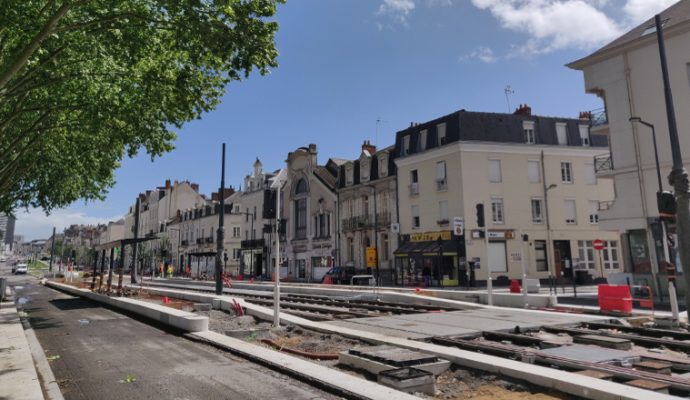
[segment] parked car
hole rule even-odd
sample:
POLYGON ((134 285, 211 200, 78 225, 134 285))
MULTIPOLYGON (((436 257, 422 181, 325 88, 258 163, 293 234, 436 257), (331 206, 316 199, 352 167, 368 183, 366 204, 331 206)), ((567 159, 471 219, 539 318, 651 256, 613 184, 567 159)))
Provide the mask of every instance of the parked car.
POLYGON ((25 263, 21 263, 16 265, 16 269, 14 271, 15 274, 26 274, 28 271, 28 265, 25 263))
POLYGON ((343 266, 336 266, 327 271, 322 280, 322 284, 326 279, 326 277, 330 277, 332 283, 337 284, 350 284, 351 276, 357 275, 358 271, 355 267, 343 266))

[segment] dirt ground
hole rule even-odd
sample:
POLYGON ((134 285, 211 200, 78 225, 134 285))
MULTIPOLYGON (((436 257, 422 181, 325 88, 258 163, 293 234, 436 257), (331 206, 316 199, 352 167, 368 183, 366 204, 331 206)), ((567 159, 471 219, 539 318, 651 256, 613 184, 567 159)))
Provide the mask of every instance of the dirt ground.
POLYGON ((451 400, 533 400, 570 400, 574 397, 558 393, 546 393, 546 389, 528 386, 524 384, 512 382, 484 372, 464 369, 454 365, 451 369, 436 377, 437 392, 434 397, 418 393, 417 396, 428 399, 451 400))

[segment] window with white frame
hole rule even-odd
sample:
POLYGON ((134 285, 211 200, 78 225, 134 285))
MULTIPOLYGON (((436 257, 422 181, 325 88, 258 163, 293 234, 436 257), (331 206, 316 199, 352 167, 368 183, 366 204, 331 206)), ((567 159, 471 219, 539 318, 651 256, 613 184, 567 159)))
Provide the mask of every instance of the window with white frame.
POLYGON ((377 157, 379 157, 378 161, 379 163, 379 169, 378 173, 380 178, 385 177, 388 175, 388 158, 385 154, 381 154, 377 157))
POLYGON ((599 202, 590 200, 589 203, 589 211, 590 209, 589 220, 590 224, 597 224, 599 221, 598 211, 599 209, 599 202))
POLYGON ((446 200, 442 200, 444 201, 439 201, 439 219, 438 223, 441 224, 446 224, 449 222, 448 207, 448 201, 446 200))
POLYGON ((593 163, 585 163, 584 165, 585 183, 589 185, 593 185, 597 184, 597 180, 593 163))
POLYGON ((535 257, 536 269, 538 271, 547 271, 548 269, 547 255, 546 242, 545 240, 534 240, 535 257))
POLYGON ((402 152, 401 156, 405 156, 409 154, 410 144, 410 135, 407 135, 403 136, 403 145, 401 150, 402 152))
POLYGON ((488 159, 489 171, 489 181, 494 183, 498 183, 502 181, 501 164, 501 160, 495 159, 488 159))
POLYGON ((567 128, 566 123, 562 122, 557 122, 556 125, 557 140, 559 145, 566 145, 568 144, 567 139, 567 128))
POLYGON ((540 162, 536 160, 528 160, 528 178, 530 183, 540 183, 540 162))
POLYGON ((594 261, 594 250, 593 245, 591 241, 578 240, 578 256, 580 264, 587 269, 594 269, 595 266, 594 261))
POLYGON ((525 143, 530 144, 536 144, 535 127, 534 121, 523 121, 523 127, 524 139, 525 143))
POLYGON ((233 226, 232 234, 233 238, 239 238, 241 234, 241 228, 237 226, 233 226))
POLYGON ((352 164, 347 164, 345 168, 346 182, 346 186, 352 185, 354 181, 353 166, 352 164))
POLYGON ((570 162, 561 162, 561 172, 562 182, 565 183, 572 183, 573 181, 572 168, 572 163, 570 162))
POLYGON ((588 125, 583 124, 579 125, 579 132, 582 146, 587 147, 590 145, 589 129, 589 125, 588 125))
POLYGON ((419 193, 419 185, 418 178, 419 180, 418 170, 415 169, 410 171, 410 184, 409 188, 410 194, 411 196, 418 195, 419 193))
POLYGON ((441 123, 436 126, 437 132, 438 146, 440 146, 445 145, 447 141, 446 134, 446 123, 441 123))
POLYGON ((544 222, 543 209, 543 199, 538 199, 532 198, 531 203, 532 223, 537 224, 541 224, 544 222))
POLYGON ((427 135, 428 131, 427 130, 423 130, 419 132, 417 152, 420 152, 425 150, 427 146, 427 135))
POLYGON ((415 229, 420 227, 419 205, 412 205, 411 208, 412 224, 412 228, 415 229))
POLYGON ((606 269, 618 269, 620 266, 619 262, 618 255, 617 241, 604 241, 604 247, 602 255, 605 270, 606 269))
POLYGON ((502 198, 492 198, 491 200, 492 222, 495 224, 504 224, 504 204, 502 198))
POLYGON ((446 165, 445 161, 439 161, 436 165, 436 176, 437 190, 443 190, 447 189, 446 165))
POLYGON ((577 221, 576 216, 576 204, 575 200, 564 200, 564 210, 565 220, 566 224, 576 224, 577 221))

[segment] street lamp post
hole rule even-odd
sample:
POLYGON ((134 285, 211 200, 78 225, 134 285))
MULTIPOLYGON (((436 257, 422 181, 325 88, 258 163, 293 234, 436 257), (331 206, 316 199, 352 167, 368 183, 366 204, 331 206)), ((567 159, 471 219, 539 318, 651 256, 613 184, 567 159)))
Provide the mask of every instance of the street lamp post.
MULTIPOLYGON (((690 184, 687 173, 684 168, 680 147, 668 70, 661 17, 658 13, 655 17, 655 22, 664 89, 667 118, 670 138, 673 167, 668 177, 669 182, 673 187, 677 205, 677 222, 678 250, 684 271, 684 277, 687 286, 690 286, 690 272, 688 268, 690 264, 690 228, 690 184)), ((690 309, 690 296, 685 296, 687 309, 690 309)))
MULTIPOLYGON (((656 137, 654 125, 643 120, 639 117, 633 117, 629 118, 629 122, 637 122, 651 129, 652 135, 655 159, 657 179, 658 183, 657 200, 657 211, 661 214, 661 198, 663 191, 662 180, 661 175, 659 158, 656 137)), ((663 261, 671 262, 668 248, 666 241, 667 230, 665 221, 660 217, 659 222, 662 230, 661 239, 663 255, 663 261)), ((652 277, 655 289, 660 297, 661 296, 661 292, 657 286, 657 271, 653 268, 651 268, 652 272, 652 277)), ((662 261, 659 261, 659 266, 662 266, 662 261)))

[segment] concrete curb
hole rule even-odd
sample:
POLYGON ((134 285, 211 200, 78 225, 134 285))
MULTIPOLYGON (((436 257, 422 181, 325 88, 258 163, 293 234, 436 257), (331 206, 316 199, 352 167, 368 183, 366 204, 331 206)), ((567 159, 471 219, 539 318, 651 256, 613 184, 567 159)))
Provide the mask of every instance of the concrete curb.
POLYGON ((0 399, 25 400, 35 400, 44 398, 39 379, 32 356, 32 352, 17 311, 13 304, 5 302, 0 309, 0 346, 0 399))
POLYGON ((19 314, 22 324, 24 325, 25 333, 39 378, 40 378, 45 395, 45 400, 65 400, 57 383, 52 370, 45 355, 45 353, 42 347, 28 321, 24 312, 23 311, 19 314))
POLYGON ((151 303, 129 298, 124 298, 112 297, 92 292, 87 289, 83 289, 51 281, 46 281, 45 285, 72 295, 85 298, 94 301, 124 310, 176 328, 186 332, 196 332, 207 331, 209 322, 207 317, 151 303))
POLYGON ((325 388, 347 398, 367 400, 419 400, 418 397, 357 377, 292 356, 252 344, 214 332, 209 331, 189 334, 187 336, 226 350, 246 358, 252 361, 266 365, 271 368, 296 377, 313 385, 325 388))
MULTIPOLYGON (((539 386, 594 400, 649 400, 652 396, 656 400, 672 400, 678 397, 651 392, 625 385, 572 373, 489 355, 417 341, 329 325, 286 314, 281 312, 281 321, 322 332, 333 333, 377 344, 388 344, 412 350, 430 353, 459 365, 493 373, 532 383, 539 386)), ((221 296, 199 293, 193 293, 172 289, 160 289, 149 287, 149 291, 174 297, 184 296, 187 300, 212 303, 215 308, 226 309, 231 303, 232 296, 221 296)), ((272 320, 274 310, 245 302, 240 298, 234 298, 246 309, 248 314, 267 320, 272 320)))

